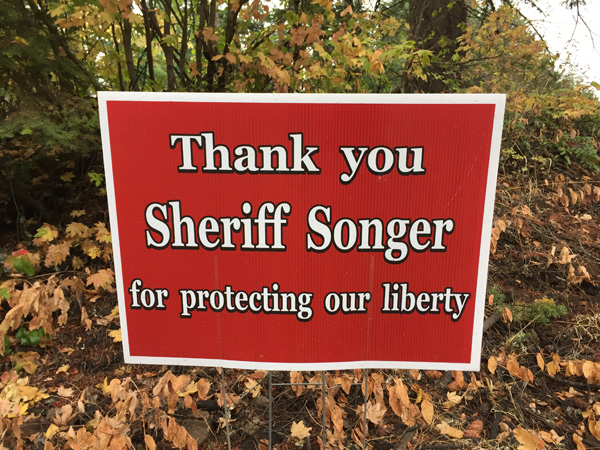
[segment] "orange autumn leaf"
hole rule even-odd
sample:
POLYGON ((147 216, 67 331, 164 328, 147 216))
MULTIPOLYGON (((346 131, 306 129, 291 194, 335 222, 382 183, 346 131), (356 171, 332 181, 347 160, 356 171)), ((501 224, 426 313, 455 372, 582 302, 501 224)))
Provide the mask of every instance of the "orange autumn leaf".
POLYGON ((518 442, 522 444, 522 445, 518 447, 518 450, 539 450, 544 449, 545 445, 544 441, 535 434, 529 431, 524 429, 519 425, 514 431, 515 436, 518 442))
POLYGON ((85 238, 89 236, 89 227, 84 224, 76 222, 72 222, 68 224, 65 231, 67 236, 73 238, 85 238))
POLYGON ((114 281, 114 272, 110 269, 101 269, 96 273, 88 276, 86 284, 88 287, 91 283, 96 290, 103 288, 105 289, 111 285, 114 281))
POLYGON ((490 372, 490 373, 494 374, 497 368, 498 364, 497 359, 493 356, 488 359, 488 369, 490 372))
POLYGON ((434 412, 434 408, 432 403, 428 400, 424 400, 421 404, 421 412, 425 421, 427 422, 427 424, 431 425, 433 421, 434 412))

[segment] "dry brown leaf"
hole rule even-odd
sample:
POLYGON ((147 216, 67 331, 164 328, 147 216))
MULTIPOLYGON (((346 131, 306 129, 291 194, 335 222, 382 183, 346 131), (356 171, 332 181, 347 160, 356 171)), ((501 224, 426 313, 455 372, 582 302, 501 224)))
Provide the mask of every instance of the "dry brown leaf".
POLYGON ((335 433, 338 437, 343 439, 343 421, 344 413, 343 409, 339 407, 336 403, 333 402, 328 399, 326 404, 327 410, 331 412, 331 421, 333 425, 335 433))
POLYGON ((544 449, 545 445, 544 441, 535 434, 529 431, 524 429, 519 425, 514 431, 515 436, 518 442, 524 445, 518 446, 518 450, 539 450, 544 449))
POLYGON ((588 383, 592 383, 598 378, 598 374, 596 369, 596 365, 593 362, 589 361, 585 361, 582 366, 582 372, 585 378, 587 379, 588 383))
POLYGON ((110 269, 100 269, 97 273, 90 275, 87 279, 86 286, 93 284, 95 290, 102 288, 106 289, 111 286, 114 281, 114 272, 110 269))
POLYGON ((446 422, 443 421, 439 424, 435 426, 437 427, 441 434, 447 435, 454 438, 460 439, 463 437, 464 433, 458 429, 451 426, 446 423, 446 422))
POLYGON ((210 388, 211 384, 209 380, 203 378, 199 380, 198 380, 196 384, 198 392, 198 396, 200 400, 204 400, 207 398, 210 388))
POLYGON ((349 395, 352 384, 352 380, 348 374, 344 373, 340 378, 340 383, 342 388, 347 395, 349 395))
POLYGON ((545 363, 543 358, 541 354, 539 353, 537 353, 536 358, 537 359, 537 363, 541 370, 543 371, 545 367, 545 363))
POLYGON ((419 381, 422 377, 421 373, 419 370, 413 369, 409 369, 408 371, 410 375, 415 381, 419 381))
POLYGON ((306 427, 301 419, 297 424, 294 420, 291 427, 291 436, 298 440, 298 441, 302 442, 308 437, 310 437, 310 432, 312 429, 312 427, 306 427))
POLYGON ((506 364, 506 368, 511 375, 517 377, 519 377, 519 372, 520 366, 513 354, 507 358, 506 364))
POLYGON ((66 228, 65 232, 68 237, 75 238, 85 238, 89 236, 89 227, 84 224, 76 222, 71 222, 73 223, 68 224, 66 228))
POLYGON ((423 400, 421 404, 421 412, 424 419, 427 423, 427 424, 431 425, 433 421, 434 412, 434 408, 432 403, 428 400, 423 400))
POLYGON ((560 254, 560 261, 557 262, 560 264, 570 264, 572 261, 576 256, 577 255, 571 254, 570 250, 567 246, 563 246, 563 247, 560 254))
POLYGON ((366 416, 368 420, 375 424, 381 424, 382 421, 387 409, 382 403, 369 402, 367 405, 367 411, 366 416))
POLYGON ((62 397, 70 397, 73 395, 74 391, 74 389, 72 388, 65 388, 64 386, 60 386, 57 391, 57 394, 62 397))
POLYGON ((53 420, 54 423, 59 426, 66 426, 70 419, 74 416, 73 411, 73 407, 70 405, 65 405, 61 407, 60 412, 57 411, 53 420))
POLYGON ((464 389, 466 387, 466 383, 464 380, 464 376, 462 371, 453 371, 452 373, 454 380, 448 387, 449 390, 453 390, 456 391, 464 389))
POLYGON ((457 405, 462 401, 463 397, 455 392, 448 392, 447 395, 447 400, 443 403, 444 409, 449 410, 456 406, 457 405))
POLYGON ((480 434, 483 428, 483 421, 478 419, 470 423, 464 433, 464 437, 473 438, 481 438, 480 434))
POLYGON ((600 440, 600 422, 596 422, 596 421, 593 414, 588 417, 588 425, 590 433, 598 440, 600 440))
POLYGON ((488 369, 490 372, 490 373, 494 374, 497 368, 498 364, 496 357, 493 356, 488 359, 488 369))
POLYGON ((545 442, 554 444, 558 444, 563 440, 565 439, 565 436, 559 436, 556 432, 556 431, 552 429, 548 432, 541 430, 538 433, 540 436, 545 442))
POLYGON ((54 244, 50 245, 47 251, 44 263, 45 267, 58 266, 63 263, 70 254, 71 242, 65 241, 59 244, 54 244))
POLYGON ((260 395, 261 391, 261 387, 256 380, 248 378, 246 379, 245 385, 246 389, 251 393, 253 399, 260 395))
POLYGON ((156 450, 156 444, 152 436, 145 434, 144 437, 144 442, 146 446, 147 450, 156 450))
POLYGON ((400 379, 395 379, 395 388, 396 394, 397 394, 401 404, 406 407, 410 404, 410 401, 407 388, 400 379))
POLYGON ((513 322, 513 315, 510 309, 506 307, 503 309, 502 316, 505 323, 512 322, 513 322))
MULTIPOLYGON (((304 383, 304 379, 301 371, 291 371, 290 374, 290 382, 293 383, 304 383)), ((301 385, 294 385, 293 384, 292 389, 295 393, 298 398, 305 390, 305 386, 301 385)))
POLYGON ((116 343, 118 342, 122 342, 122 338, 121 329, 116 329, 118 330, 113 330, 108 332, 108 335, 114 340, 112 341, 116 343))
POLYGON ((577 434, 573 434, 573 441, 576 445, 577 450, 587 450, 585 445, 583 443, 582 437, 577 434))
POLYGON ((424 374, 427 379, 431 379, 435 380, 440 379, 443 375, 444 374, 440 371, 436 370, 426 370, 424 374))
POLYGON ((558 372, 559 367, 557 363, 553 361, 551 361, 546 365, 546 369, 550 377, 554 377, 558 372))
POLYGON ((92 330, 91 329, 92 323, 91 319, 89 319, 86 309, 82 305, 81 310, 81 322, 84 326, 85 324, 86 331, 92 330))

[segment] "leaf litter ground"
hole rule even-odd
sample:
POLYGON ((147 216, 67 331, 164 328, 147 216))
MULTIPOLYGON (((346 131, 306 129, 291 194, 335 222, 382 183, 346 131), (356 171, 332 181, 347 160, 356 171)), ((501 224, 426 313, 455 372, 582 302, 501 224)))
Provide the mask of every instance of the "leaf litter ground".
MULTIPOLYGON (((600 309, 598 305, 600 273, 600 183, 589 178, 569 180, 562 176, 538 181, 500 179, 496 201, 482 367, 479 373, 458 372, 381 370, 368 372, 366 444, 372 449, 571 449, 600 448, 600 309)), ((229 439, 233 449, 268 449, 268 373, 259 371, 224 370, 225 392, 221 389, 222 374, 218 368, 200 368, 123 365, 115 295, 95 278, 110 276, 106 271, 88 281, 87 292, 67 287, 68 319, 62 326, 56 324, 54 338, 33 346, 15 344, 11 354, 1 359, 3 375, 0 379, 0 445, 6 448, 56 449, 179 448, 227 449, 224 395, 230 410, 229 439)), ((322 448, 322 392, 320 386, 277 386, 273 388, 273 444, 279 449, 322 448)), ((327 448, 361 448, 364 434, 364 371, 339 371, 326 373, 326 422, 327 448)), ((322 383, 321 372, 273 372, 274 383, 301 382, 322 383)), ((23 283, 50 283, 48 276, 15 284, 14 290, 23 289, 23 283)), ((4 319, 10 310, 3 304, 4 319)))

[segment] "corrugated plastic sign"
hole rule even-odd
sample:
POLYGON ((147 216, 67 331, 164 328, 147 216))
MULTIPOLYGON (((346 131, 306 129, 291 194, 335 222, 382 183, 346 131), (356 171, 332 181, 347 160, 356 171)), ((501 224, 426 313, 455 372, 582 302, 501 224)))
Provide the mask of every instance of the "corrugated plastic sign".
POLYGON ((490 235, 505 100, 503 95, 399 95, 177 94, 100 92, 99 104, 125 362, 133 363, 170 364, 289 370, 317 370, 351 368, 403 368, 479 370, 490 235))

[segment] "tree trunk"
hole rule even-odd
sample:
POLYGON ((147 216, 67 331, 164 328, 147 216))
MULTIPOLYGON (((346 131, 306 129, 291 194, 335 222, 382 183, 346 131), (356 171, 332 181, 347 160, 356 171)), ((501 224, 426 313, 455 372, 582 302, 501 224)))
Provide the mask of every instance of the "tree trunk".
POLYGON ((144 23, 146 44, 146 55, 148 70, 148 76, 150 80, 155 81, 153 62, 152 44, 153 36, 152 22, 151 21, 150 14, 154 14, 149 11, 149 9, 146 0, 141 0, 142 10, 144 23))
POLYGON ((198 29, 196 33, 195 47, 196 51, 196 71, 199 73, 196 77, 198 83, 200 83, 201 78, 202 66, 202 59, 204 52, 204 45, 205 47, 203 31, 205 26, 208 14, 208 9, 207 0, 200 0, 197 5, 198 23, 198 29))
POLYGON ((119 83, 119 87, 121 91, 125 91, 121 62, 120 61, 120 49, 117 38, 114 23, 112 23, 111 26, 113 41, 117 55, 117 70, 119 83))
MULTIPOLYGON (((163 46, 163 50, 165 54, 165 59, 166 63, 168 91, 173 91, 176 85, 176 81, 174 67, 174 50, 172 46, 166 43, 163 46)), ((165 0, 165 8, 164 31, 163 33, 164 37, 169 36, 171 32, 171 0, 165 0)))
MULTIPOLYGON (((240 0, 236 3, 237 9, 234 9, 234 5, 230 0, 228 3, 227 17, 225 31, 225 46, 222 54, 225 55, 229 52, 230 45, 235 35, 237 27, 237 21, 240 9, 249 0, 240 0)), ((232 69, 231 63, 225 58, 221 58, 223 70, 220 77, 219 76, 218 91, 224 92, 232 69)))
MULTIPOLYGON (((216 44, 212 41, 205 42, 204 51, 205 57, 207 61, 207 66, 206 79, 207 89, 210 93, 216 91, 215 84, 215 76, 217 72, 216 63, 212 58, 216 55, 216 44)), ((216 25, 216 8, 217 4, 216 0, 211 0, 209 10, 207 26, 212 28, 214 34, 216 31, 215 27, 216 25)))
POLYGON ((427 76, 427 81, 416 77, 409 78, 403 89, 408 92, 444 92, 447 88, 447 77, 449 64, 458 47, 457 38, 462 35, 461 24, 466 23, 467 9, 464 0, 409 0, 409 22, 411 33, 411 37, 416 43, 418 49, 429 50, 433 53, 431 65, 424 70, 427 76))
POLYGON ((138 82, 138 77, 136 68, 133 59, 132 46, 131 42, 132 36, 132 27, 129 19, 124 17, 123 20, 123 45, 126 61, 127 69, 130 81, 129 84, 129 88, 134 91, 139 91, 138 82))
POLYGON ((187 1, 184 1, 184 9, 182 13, 181 24, 181 42, 179 56, 179 71, 181 83, 185 86, 187 85, 186 70, 187 61, 188 31, 188 6, 187 1))

